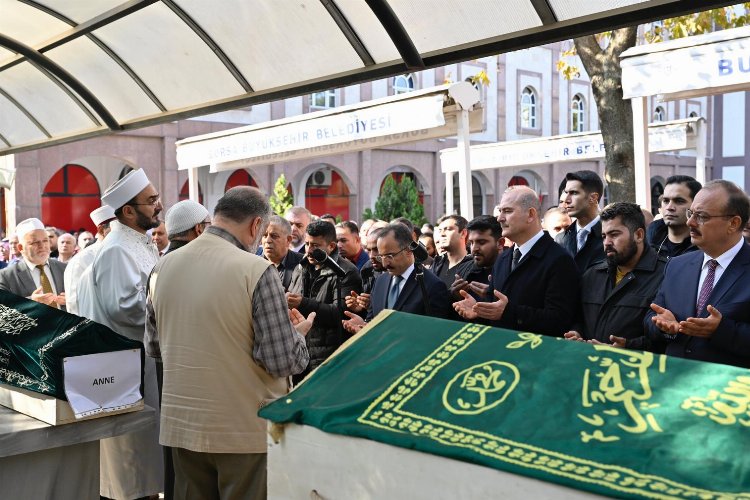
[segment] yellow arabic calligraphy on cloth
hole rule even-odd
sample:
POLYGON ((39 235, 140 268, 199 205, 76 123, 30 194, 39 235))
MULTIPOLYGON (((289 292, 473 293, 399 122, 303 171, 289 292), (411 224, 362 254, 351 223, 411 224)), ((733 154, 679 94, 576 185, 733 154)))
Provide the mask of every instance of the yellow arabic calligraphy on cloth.
MULTIPOLYGON (((598 356, 591 356, 587 358, 595 364, 595 368, 586 368, 583 379, 582 390, 582 404, 585 413, 578 413, 578 418, 597 429, 592 432, 581 431, 581 440, 585 443, 592 441, 610 442, 620 440, 623 436, 618 434, 617 429, 632 434, 640 434, 648 431, 663 432, 654 416, 648 412, 659 405, 649 403, 649 399, 653 396, 648 370, 653 365, 655 358, 654 354, 649 352, 631 351, 604 345, 596 345, 598 356), (616 420, 616 426, 608 425, 608 420, 616 420)), ((659 373, 665 373, 665 356, 659 356, 659 373)))

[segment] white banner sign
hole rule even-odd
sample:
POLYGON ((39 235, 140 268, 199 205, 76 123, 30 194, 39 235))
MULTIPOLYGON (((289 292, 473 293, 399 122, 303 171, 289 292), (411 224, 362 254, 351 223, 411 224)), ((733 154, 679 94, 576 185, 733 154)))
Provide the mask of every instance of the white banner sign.
POLYGON ((690 91, 694 93, 714 93, 717 89, 750 83, 750 30, 746 28, 739 28, 731 30, 693 37, 677 42, 666 42, 666 44, 686 44, 689 39, 694 45, 659 51, 661 44, 653 44, 653 52, 643 53, 644 49, 640 47, 624 52, 621 62, 623 94, 626 99, 645 96, 667 94, 690 91), (736 34, 734 39, 720 39, 729 37, 736 34), (715 39, 712 43, 706 43, 715 39))
MULTIPOLYGON (((377 137, 403 134, 407 136, 411 132, 443 126, 445 122, 443 111, 443 94, 439 94, 335 114, 236 133, 236 134, 179 144, 177 148, 177 160, 180 169, 245 160, 247 164, 270 163, 280 158, 288 159, 292 156, 303 156, 317 148, 323 148, 337 144, 369 140, 377 137)), ((419 140, 419 133, 411 140, 419 140)))
MULTIPOLYGON (((606 156, 601 133, 591 133, 549 137, 545 138, 472 146, 470 150, 471 170, 479 170, 512 167, 530 166, 548 163, 558 163, 574 161, 599 160, 606 156)), ((649 149, 653 152, 680 150, 694 147, 694 142, 689 134, 686 123, 649 126, 649 149)), ((454 148, 441 150, 441 165, 443 173, 458 171, 458 150, 454 148)))
POLYGON ((69 357, 64 359, 64 379, 65 393, 77 419, 95 414, 125 409, 136 405, 143 398, 140 391, 141 379, 141 358, 139 349, 128 350, 69 357))

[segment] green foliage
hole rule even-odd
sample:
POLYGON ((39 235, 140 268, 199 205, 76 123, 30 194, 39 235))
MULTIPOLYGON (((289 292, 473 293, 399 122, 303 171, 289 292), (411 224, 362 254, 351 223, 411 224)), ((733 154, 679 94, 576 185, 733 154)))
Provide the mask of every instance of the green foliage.
POLYGON ((274 186, 273 192, 269 200, 270 205, 275 214, 283 217, 286 214, 287 210, 293 206, 293 198, 287 187, 287 181, 283 173, 281 174, 277 180, 274 186))
POLYGON ((375 204, 375 209, 374 216, 378 219, 389 221, 398 217, 405 217, 417 225, 421 225, 426 222, 423 205, 419 201, 419 194, 415 182, 409 177, 403 176, 401 182, 397 183, 393 176, 389 175, 386 179, 382 192, 375 204))
POLYGON ((362 215, 362 222, 369 219, 375 219, 375 216, 371 208, 367 208, 366 207, 362 215))

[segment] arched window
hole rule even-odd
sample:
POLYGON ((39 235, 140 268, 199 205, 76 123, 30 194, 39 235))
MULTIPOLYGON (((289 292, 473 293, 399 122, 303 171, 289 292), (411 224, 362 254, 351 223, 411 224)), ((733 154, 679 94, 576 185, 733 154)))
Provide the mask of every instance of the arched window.
POLYGON ((521 128, 533 129, 537 128, 537 97, 536 93, 532 87, 528 86, 523 89, 521 96, 520 112, 521 118, 521 128))
POLYGON ((653 121, 656 122, 661 122, 665 120, 665 110, 661 106, 657 106, 654 111, 653 116, 653 121))
POLYGON ((45 186, 42 195, 41 211, 42 219, 46 224, 67 230, 76 230, 83 227, 90 231, 95 229, 89 215, 91 211, 101 206, 99 183, 94 175, 85 167, 73 164, 67 164, 57 171, 50 179, 45 186))
POLYGON ((393 88, 394 94, 400 94, 410 92, 415 89, 415 80, 413 74, 405 74, 394 77, 393 84, 393 88))
POLYGON ((234 187, 241 186, 247 186, 258 187, 257 183, 249 173, 243 169, 241 169, 233 172, 227 180, 225 184, 224 192, 225 192, 234 187))
POLYGON ((310 109, 323 109, 332 108, 336 107, 336 94, 335 90, 325 90, 327 91, 312 93, 310 99, 310 109))
POLYGON ((571 101, 571 132, 584 132, 586 128, 585 121, 585 100, 580 94, 576 94, 571 101))

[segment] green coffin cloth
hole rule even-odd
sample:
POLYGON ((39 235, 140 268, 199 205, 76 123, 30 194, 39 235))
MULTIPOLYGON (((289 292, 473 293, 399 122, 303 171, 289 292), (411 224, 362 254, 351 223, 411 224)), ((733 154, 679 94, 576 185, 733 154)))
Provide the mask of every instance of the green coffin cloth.
POLYGON ((381 314, 369 328, 322 366, 294 392, 260 410, 260 416, 275 422, 291 422, 313 426, 327 432, 355 436, 484 465, 610 496, 630 498, 750 498, 750 371, 735 367, 690 361, 643 352, 598 346, 537 335, 393 312, 381 314))
POLYGON ((0 290, 0 382, 65 400, 63 369, 63 358, 74 356, 139 348, 141 352, 141 366, 143 366, 144 353, 142 343, 127 338, 98 323, 0 290))

